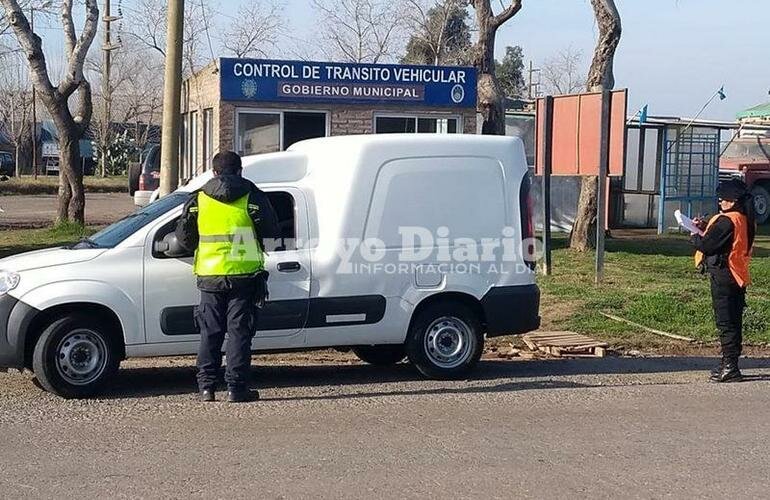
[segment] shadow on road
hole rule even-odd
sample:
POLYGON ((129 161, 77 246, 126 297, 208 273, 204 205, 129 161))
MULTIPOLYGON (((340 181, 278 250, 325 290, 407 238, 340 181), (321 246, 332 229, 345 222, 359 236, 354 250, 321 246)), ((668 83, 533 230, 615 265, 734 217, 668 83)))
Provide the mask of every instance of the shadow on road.
MULTIPOLYGON (((667 357, 663 358, 623 358, 544 360, 521 362, 487 360, 481 361, 470 380, 499 380, 504 383, 483 386, 455 384, 449 387, 440 382, 414 389, 399 387, 368 392, 340 393, 303 397, 273 398, 277 400, 293 399, 343 399, 357 397, 378 397, 382 396, 503 392, 539 389, 597 387, 603 384, 581 383, 558 379, 565 376, 586 375, 673 373, 688 371, 708 371, 716 364, 715 358, 703 357, 667 357)), ((259 389, 274 389, 294 387, 338 387, 418 381, 423 379, 411 365, 403 364, 387 367, 378 367, 366 365, 326 365, 256 366, 252 369, 252 377, 259 389)), ((120 371, 116 382, 103 397, 110 399, 131 398, 195 393, 195 366, 171 367, 127 368, 120 371)), ((770 369, 770 359, 750 358, 741 361, 742 369, 770 369)), ((769 373, 746 376, 747 381, 769 381, 769 373)))

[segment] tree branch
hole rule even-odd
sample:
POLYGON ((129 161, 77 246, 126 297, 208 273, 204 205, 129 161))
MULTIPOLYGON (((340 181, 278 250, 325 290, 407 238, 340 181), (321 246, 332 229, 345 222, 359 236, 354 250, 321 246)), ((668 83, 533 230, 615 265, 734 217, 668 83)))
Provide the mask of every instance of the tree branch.
POLYGON ((63 0, 62 3, 60 15, 64 32, 65 54, 68 57, 72 56, 77 40, 72 14, 73 0, 63 0))
POLYGON ((29 64, 33 83, 41 93, 43 97, 52 98, 55 90, 49 78, 44 55, 42 49, 42 39, 32 31, 30 25, 17 0, 0 0, 6 12, 6 19, 13 30, 29 64))
POLYGON ((522 6, 522 0, 512 0, 511 4, 499 14, 491 19, 491 23, 495 30, 503 24, 514 16, 518 13, 522 6))
MULTIPOLYGON (((86 17, 83 29, 80 37, 77 41, 68 60, 68 67, 64 77, 58 88, 59 93, 66 98, 70 96, 78 89, 85 78, 83 70, 87 53, 95 37, 97 31, 99 14, 98 8, 96 0, 85 0, 86 17)), ((69 12, 65 12, 64 5, 62 11, 62 19, 69 16, 71 22, 72 13, 71 9, 72 7, 71 0, 65 0, 65 5, 69 2, 69 12)))

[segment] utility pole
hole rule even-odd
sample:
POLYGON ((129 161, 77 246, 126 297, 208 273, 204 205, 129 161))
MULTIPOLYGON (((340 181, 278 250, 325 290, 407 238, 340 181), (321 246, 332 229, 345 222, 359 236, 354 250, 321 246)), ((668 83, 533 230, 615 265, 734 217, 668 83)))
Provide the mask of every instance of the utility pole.
POLYGON ((112 89, 111 86, 111 51, 120 47, 111 45, 111 23, 121 19, 118 17, 111 16, 111 0, 104 0, 104 18, 103 16, 104 30, 103 59, 102 78, 102 92, 104 100, 104 121, 101 142, 101 173, 102 177, 106 177, 107 151, 107 146, 109 143, 109 138, 111 119, 112 89))
POLYGON ((529 68, 528 72, 529 76, 528 95, 530 100, 537 98, 540 94, 539 89, 540 84, 539 77, 537 82, 534 81, 534 74, 540 72, 541 70, 533 67, 533 63, 530 59, 529 64, 529 68))
MULTIPOLYGON (((32 86, 32 153, 33 177, 36 181, 38 176, 37 153, 37 128, 36 97, 36 90, 34 84, 32 86)), ((34 7, 30 6, 30 29, 34 34, 34 7)))
POLYGON ((164 93, 162 133, 160 175, 160 196, 164 196, 172 192, 177 188, 179 179, 179 136, 181 116, 182 47, 183 29, 184 0, 169 0, 168 6, 164 93))

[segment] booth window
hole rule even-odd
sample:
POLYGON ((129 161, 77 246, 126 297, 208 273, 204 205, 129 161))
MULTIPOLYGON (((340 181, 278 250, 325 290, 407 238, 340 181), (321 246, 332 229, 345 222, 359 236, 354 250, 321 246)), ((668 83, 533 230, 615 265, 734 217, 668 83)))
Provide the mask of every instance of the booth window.
POLYGON ((181 172, 183 177, 187 171, 189 159, 188 158, 188 152, 189 148, 188 139, 189 135, 188 114, 181 114, 181 126, 180 133, 179 156, 181 164, 181 172))
POLYGON ((189 114, 189 127, 188 168, 184 177, 188 179, 193 177, 201 172, 203 170, 199 167, 198 160, 198 111, 191 111, 189 114))
POLYGON ((203 140, 202 144, 203 148, 203 155, 202 159, 204 172, 212 168, 213 148, 213 109, 209 108, 203 111, 203 140))
POLYGON ((455 117, 402 116, 375 116, 375 133, 449 133, 451 134, 458 133, 459 118, 455 117))
POLYGON ((244 109, 237 112, 238 153, 242 155, 249 155, 274 152, 284 150, 296 142, 307 139, 327 136, 327 116, 325 112, 253 111, 244 109))

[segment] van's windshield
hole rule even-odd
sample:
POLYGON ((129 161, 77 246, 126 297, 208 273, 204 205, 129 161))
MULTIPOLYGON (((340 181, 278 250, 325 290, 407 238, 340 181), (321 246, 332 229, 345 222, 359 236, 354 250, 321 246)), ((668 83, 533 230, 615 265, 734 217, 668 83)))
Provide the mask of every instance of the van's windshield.
POLYGON ((185 203, 191 197, 189 192, 175 192, 158 200, 131 214, 78 243, 72 248, 113 248, 140 229, 175 208, 185 203))

